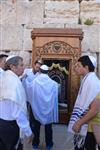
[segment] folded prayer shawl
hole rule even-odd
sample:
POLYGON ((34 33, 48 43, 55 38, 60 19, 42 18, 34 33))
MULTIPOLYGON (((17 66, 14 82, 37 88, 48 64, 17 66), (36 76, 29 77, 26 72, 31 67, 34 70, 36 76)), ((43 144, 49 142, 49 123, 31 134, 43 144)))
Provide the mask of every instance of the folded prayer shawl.
POLYGON ((15 73, 10 70, 6 71, 5 71, 2 77, 0 77, 0 101, 3 100, 8 99, 13 101, 22 107, 25 112, 27 110, 26 105, 26 95, 23 87, 21 82, 19 78, 15 73))

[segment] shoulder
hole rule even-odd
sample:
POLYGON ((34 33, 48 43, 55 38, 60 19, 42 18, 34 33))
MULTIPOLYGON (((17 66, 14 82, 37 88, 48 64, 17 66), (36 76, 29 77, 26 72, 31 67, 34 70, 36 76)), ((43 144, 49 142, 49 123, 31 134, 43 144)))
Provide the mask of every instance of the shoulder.
POLYGON ((25 69, 23 74, 25 74, 30 75, 28 74, 32 73, 32 68, 27 68, 25 69))
POLYGON ((96 87, 100 88, 100 80, 96 75, 94 72, 93 72, 89 73, 89 74, 86 79, 85 81, 86 85, 88 85, 90 87, 96 87))
POLYGON ((99 80, 100 81, 95 72, 89 72, 87 75, 87 80, 96 79, 94 80, 99 80))

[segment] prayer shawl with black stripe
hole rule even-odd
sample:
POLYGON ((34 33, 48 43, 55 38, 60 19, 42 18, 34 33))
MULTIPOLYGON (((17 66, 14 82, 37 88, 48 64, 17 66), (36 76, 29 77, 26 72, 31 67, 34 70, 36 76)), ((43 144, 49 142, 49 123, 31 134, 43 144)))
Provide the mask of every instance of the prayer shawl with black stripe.
MULTIPOLYGON (((72 128, 75 122, 81 118, 86 114, 89 109, 89 107, 91 103, 99 92, 100 90, 100 81, 94 72, 91 72, 87 74, 82 80, 78 94, 75 104, 71 117, 69 123, 68 128, 68 132, 74 133, 74 130, 73 132, 72 128)), ((85 136, 87 132, 87 128, 88 126, 89 125, 85 124, 81 127, 81 129, 79 133, 81 135, 85 136)))

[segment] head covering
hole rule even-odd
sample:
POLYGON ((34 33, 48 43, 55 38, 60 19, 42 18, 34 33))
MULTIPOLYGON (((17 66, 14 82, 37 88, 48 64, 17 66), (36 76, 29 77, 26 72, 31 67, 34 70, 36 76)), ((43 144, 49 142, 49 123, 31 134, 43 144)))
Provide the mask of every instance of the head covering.
POLYGON ((47 65, 43 65, 39 68, 45 71, 48 71, 49 69, 47 65))
POLYGON ((6 58, 6 62, 12 58, 16 57, 16 55, 10 55, 6 58))
POLYGON ((97 65, 97 61, 96 58, 90 55, 91 56, 88 56, 94 67, 98 66, 97 65))

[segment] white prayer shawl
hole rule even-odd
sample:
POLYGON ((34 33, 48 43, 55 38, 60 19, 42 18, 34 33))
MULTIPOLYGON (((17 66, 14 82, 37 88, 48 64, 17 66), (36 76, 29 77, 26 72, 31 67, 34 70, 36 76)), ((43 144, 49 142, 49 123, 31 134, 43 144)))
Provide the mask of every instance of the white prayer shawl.
MULTIPOLYGON (((75 104, 70 120, 68 127, 68 131, 74 133, 74 130, 73 132, 72 128, 75 122, 81 118, 83 116, 84 116, 89 109, 89 107, 91 103, 99 92, 100 92, 100 80, 99 80, 94 72, 91 72, 87 74, 83 79, 81 83, 79 91, 75 104)), ((88 125, 86 124, 84 124, 81 129, 80 132, 81 135, 85 136, 87 132, 87 129, 88 125)))
POLYGON ((27 82, 28 97, 30 98, 28 98, 31 105, 32 109, 35 119, 39 121, 40 123, 44 125, 47 124, 54 122, 58 122, 58 84, 48 76, 49 75, 43 74, 42 73, 36 77, 32 83, 28 85, 28 84, 27 82))
POLYGON ((1 76, 4 72, 4 71, 1 67, 0 69, 0 74, 1 76))
POLYGON ((21 106, 23 111, 26 112, 27 109, 26 104, 26 95, 23 87, 21 82, 19 78, 15 73, 10 70, 6 71, 5 71, 2 77, 0 77, 0 100, 2 100, 9 99, 13 101, 19 105, 21 106))
POLYGON ((27 99, 28 102, 28 98, 27 87, 27 83, 29 86, 29 82, 31 85, 31 83, 39 74, 39 72, 38 72, 34 74, 35 73, 31 70, 33 69, 29 69, 29 72, 27 72, 26 76, 22 78, 22 83, 24 87, 26 93, 27 99))
POLYGON ((28 74, 26 75, 31 75, 29 74, 34 71, 33 70, 32 68, 26 68, 24 71, 23 75, 28 74))

